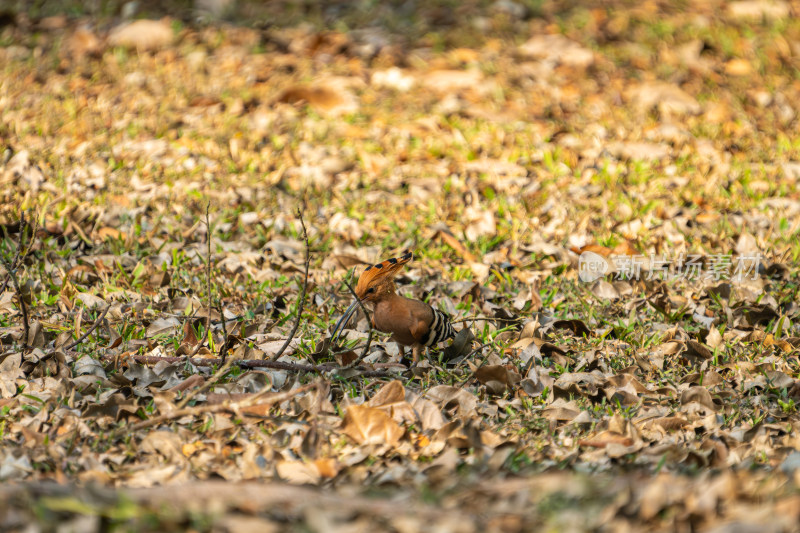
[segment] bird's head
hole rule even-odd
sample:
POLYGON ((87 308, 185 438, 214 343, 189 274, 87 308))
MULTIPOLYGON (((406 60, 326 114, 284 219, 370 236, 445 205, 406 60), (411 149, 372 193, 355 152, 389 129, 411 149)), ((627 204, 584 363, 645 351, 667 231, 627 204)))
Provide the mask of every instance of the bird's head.
POLYGON ((398 258, 392 258, 367 267, 361 275, 355 289, 356 296, 363 302, 375 302, 384 296, 395 292, 394 278, 404 265, 413 259, 413 252, 408 251, 398 258))
POLYGON ((407 250, 403 255, 397 258, 392 258, 367 267, 361 275, 354 290, 357 298, 348 308, 336 324, 332 333, 332 342, 334 342, 359 306, 359 302, 363 303, 376 302, 386 295, 391 294, 395 292, 394 278, 404 265, 413 259, 413 252, 407 250))

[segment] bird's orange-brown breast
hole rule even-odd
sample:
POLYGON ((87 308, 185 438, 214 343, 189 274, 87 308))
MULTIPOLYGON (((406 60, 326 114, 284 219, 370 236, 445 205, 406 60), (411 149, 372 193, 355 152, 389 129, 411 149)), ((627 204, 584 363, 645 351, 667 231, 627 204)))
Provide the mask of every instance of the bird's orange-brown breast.
POLYGON ((376 303, 374 308, 373 323, 376 328, 381 331, 392 333, 395 340, 401 344, 408 346, 422 344, 434 319, 432 307, 422 301, 409 299, 393 293, 388 297, 376 303))

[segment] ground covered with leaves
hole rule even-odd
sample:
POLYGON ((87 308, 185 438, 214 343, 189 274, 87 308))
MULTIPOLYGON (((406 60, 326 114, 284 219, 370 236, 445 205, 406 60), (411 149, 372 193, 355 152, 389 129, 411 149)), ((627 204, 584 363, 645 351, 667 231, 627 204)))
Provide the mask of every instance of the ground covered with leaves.
POLYGON ((798 317, 800 22, 797 4, 756 0, 736 2, 604 2, 601 8, 567 2, 429 2, 410 10, 408 3, 241 3, 162 18, 145 3, 138 22, 122 22, 113 9, 90 12, 14 6, 0 14, 0 260, 0 528, 6 531, 58 530, 339 531, 796 531, 800 512, 800 377, 798 317), (400 291, 448 312, 461 335, 414 366, 361 315, 347 326, 344 347, 330 345, 331 328, 352 298, 345 284, 369 265, 408 250, 416 256, 397 281, 400 291))

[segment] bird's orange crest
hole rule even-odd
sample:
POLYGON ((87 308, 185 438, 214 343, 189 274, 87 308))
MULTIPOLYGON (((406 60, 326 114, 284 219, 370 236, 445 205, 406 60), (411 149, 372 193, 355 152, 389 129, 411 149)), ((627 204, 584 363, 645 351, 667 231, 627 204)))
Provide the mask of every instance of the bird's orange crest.
POLYGON ((381 284, 384 282, 390 282, 406 263, 410 262, 413 258, 413 252, 408 250, 401 256, 397 258, 391 258, 366 268, 359 278, 355 291, 359 298, 363 298, 370 287, 381 284))

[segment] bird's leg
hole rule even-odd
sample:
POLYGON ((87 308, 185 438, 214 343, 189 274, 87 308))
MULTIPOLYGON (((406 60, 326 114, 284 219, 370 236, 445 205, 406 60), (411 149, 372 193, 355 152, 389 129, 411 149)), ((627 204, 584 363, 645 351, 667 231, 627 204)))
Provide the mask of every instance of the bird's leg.
POLYGON ((416 365, 419 360, 419 356, 421 351, 421 347, 417 344, 412 347, 412 355, 413 363, 416 365))

